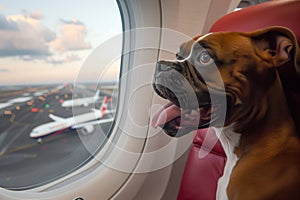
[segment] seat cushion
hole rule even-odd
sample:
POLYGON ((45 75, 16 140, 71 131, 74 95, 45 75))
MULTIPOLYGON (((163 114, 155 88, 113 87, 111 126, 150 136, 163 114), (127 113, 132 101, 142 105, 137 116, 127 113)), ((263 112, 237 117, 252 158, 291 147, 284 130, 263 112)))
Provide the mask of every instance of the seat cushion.
POLYGON ((263 28, 270 26, 284 26, 293 30, 297 37, 299 43, 300 33, 300 28, 298 20, 300 19, 300 10, 299 12, 300 4, 300 0, 295 0, 293 1, 272 1, 253 6, 228 14, 220 19, 211 27, 210 32, 231 31, 248 32, 263 28))
POLYGON ((214 129, 202 129, 195 132, 195 136, 192 147, 189 154, 182 180, 178 196, 178 200, 196 200, 214 200, 216 197, 217 182, 219 178, 223 175, 223 170, 226 160, 225 154, 223 149, 215 134, 214 129))

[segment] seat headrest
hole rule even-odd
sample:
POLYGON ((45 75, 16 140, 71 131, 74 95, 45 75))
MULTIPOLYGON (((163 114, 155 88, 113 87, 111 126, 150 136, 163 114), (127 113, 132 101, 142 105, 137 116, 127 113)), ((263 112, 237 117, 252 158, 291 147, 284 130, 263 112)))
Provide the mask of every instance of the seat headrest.
MULTIPOLYGON (((210 32, 219 32, 223 31, 232 32, 250 32, 271 26, 283 26, 291 29, 294 33, 298 42, 299 47, 300 45, 300 0, 274 0, 246 8, 240 10, 226 15, 221 18, 211 27, 210 32)), ((284 88, 286 93, 287 99, 289 103, 290 109, 294 119, 297 127, 300 133, 300 103, 299 105, 300 97, 300 75, 296 71, 292 62, 289 62, 279 68, 279 74, 284 88)))
POLYGON ((271 1, 260 4, 253 6, 228 14, 220 19, 211 27, 210 32, 230 31, 243 32, 249 32, 253 31, 270 26, 283 26, 288 28, 292 30, 295 34, 299 45, 300 37, 300 28, 299 24, 300 16, 300 0, 291 0, 287 1, 280 0, 282 1, 271 1))
MULTIPOLYGON (((224 16, 214 23, 209 32, 250 32, 271 26, 283 26, 288 28, 292 30, 296 36, 299 45, 300 47, 300 28, 299 24, 300 16, 300 0, 277 0, 275 1, 271 1, 260 4, 239 10, 240 11, 233 12, 224 16)), ((279 69, 279 73, 284 86, 287 91, 292 91, 295 93, 300 94, 300 87, 297 86, 300 85, 300 76, 291 64, 292 63, 288 63, 279 69)))

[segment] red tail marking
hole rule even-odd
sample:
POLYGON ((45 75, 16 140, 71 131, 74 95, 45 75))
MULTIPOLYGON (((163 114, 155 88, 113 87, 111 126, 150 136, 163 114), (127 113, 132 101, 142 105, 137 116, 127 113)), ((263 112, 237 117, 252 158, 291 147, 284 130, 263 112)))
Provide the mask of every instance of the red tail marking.
POLYGON ((103 117, 107 109, 108 98, 106 95, 104 99, 101 107, 100 110, 103 115, 103 117))

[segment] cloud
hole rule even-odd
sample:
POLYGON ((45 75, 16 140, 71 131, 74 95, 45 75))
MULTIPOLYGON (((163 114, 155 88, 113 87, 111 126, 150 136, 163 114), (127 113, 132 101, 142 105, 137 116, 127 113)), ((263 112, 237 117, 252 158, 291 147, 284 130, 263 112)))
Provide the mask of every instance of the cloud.
POLYGON ((18 24, 15 22, 11 20, 6 19, 6 17, 5 16, 0 14, 0 31, 3 30, 18 30, 18 24))
POLYGON ((54 65, 57 65, 65 63, 69 63, 81 60, 81 59, 78 55, 72 54, 71 55, 67 55, 67 56, 61 59, 53 58, 53 57, 46 59, 46 62, 54 65))
POLYGON ((41 60, 47 63, 56 64, 68 63, 80 60, 80 57, 74 54, 70 54, 69 52, 81 50, 90 49, 91 45, 86 41, 87 31, 85 24, 78 20, 68 20, 60 19, 59 22, 61 25, 59 30, 59 34, 43 24, 43 15, 41 12, 37 11, 30 13, 25 10, 22 10, 22 14, 16 15, 12 15, 6 16, 0 13, 0 57, 17 57, 25 61, 41 60), (61 57, 63 58, 56 58, 61 57))
POLYGON ((69 55, 65 57, 65 62, 72 62, 81 60, 81 59, 78 55, 72 54, 73 55, 69 55))
POLYGON ((0 57, 4 57, 17 56, 21 58, 25 57, 29 57, 29 59, 42 59, 53 54, 50 52, 49 43, 56 38, 56 34, 51 30, 43 25, 39 19, 37 14, 32 14, 37 16, 34 18, 22 15, 15 15, 6 17, 2 15, 0 17, 0 36, 0 57))
POLYGON ((34 11, 36 12, 30 13, 30 17, 34 19, 41 20, 43 17, 42 13, 38 11, 34 11))
POLYGON ((60 36, 55 39, 51 44, 51 47, 56 51, 62 52, 73 51, 89 49, 91 48, 91 45, 85 41, 85 40, 87 33, 87 29, 85 25, 81 22, 77 20, 69 20, 71 21, 60 19, 60 21, 62 25, 60 32, 60 36))
POLYGON ((83 25, 84 27, 84 24, 78 20, 68 20, 60 19, 60 22, 63 24, 68 24, 79 25, 83 25))

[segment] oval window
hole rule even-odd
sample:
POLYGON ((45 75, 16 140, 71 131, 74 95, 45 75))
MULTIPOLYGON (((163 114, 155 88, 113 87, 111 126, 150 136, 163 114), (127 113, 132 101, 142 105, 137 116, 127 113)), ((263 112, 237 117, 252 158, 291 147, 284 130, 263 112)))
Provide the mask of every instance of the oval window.
MULTIPOLYGON (((97 49, 101 48, 101 44, 113 36, 122 33, 122 23, 117 3, 112 0, 84 1, 76 0, 46 1, 32 0, 24 2, 15 0, 2 0, 0 4, 0 139, 0 187, 15 190, 22 190, 35 187, 57 179, 77 169, 83 165, 91 158, 92 154, 83 144, 82 139, 87 140, 94 137, 100 126, 105 134, 99 143, 105 142, 105 137, 108 137, 113 120, 113 115, 115 111, 117 94, 115 94, 120 68, 119 58, 114 59, 112 67, 98 66, 107 72, 101 78, 92 79, 88 76, 80 76, 83 67, 87 65, 89 57, 97 49)), ((121 53, 121 40, 113 51, 121 53)), ((83 73, 95 73, 86 66, 83 73)))

